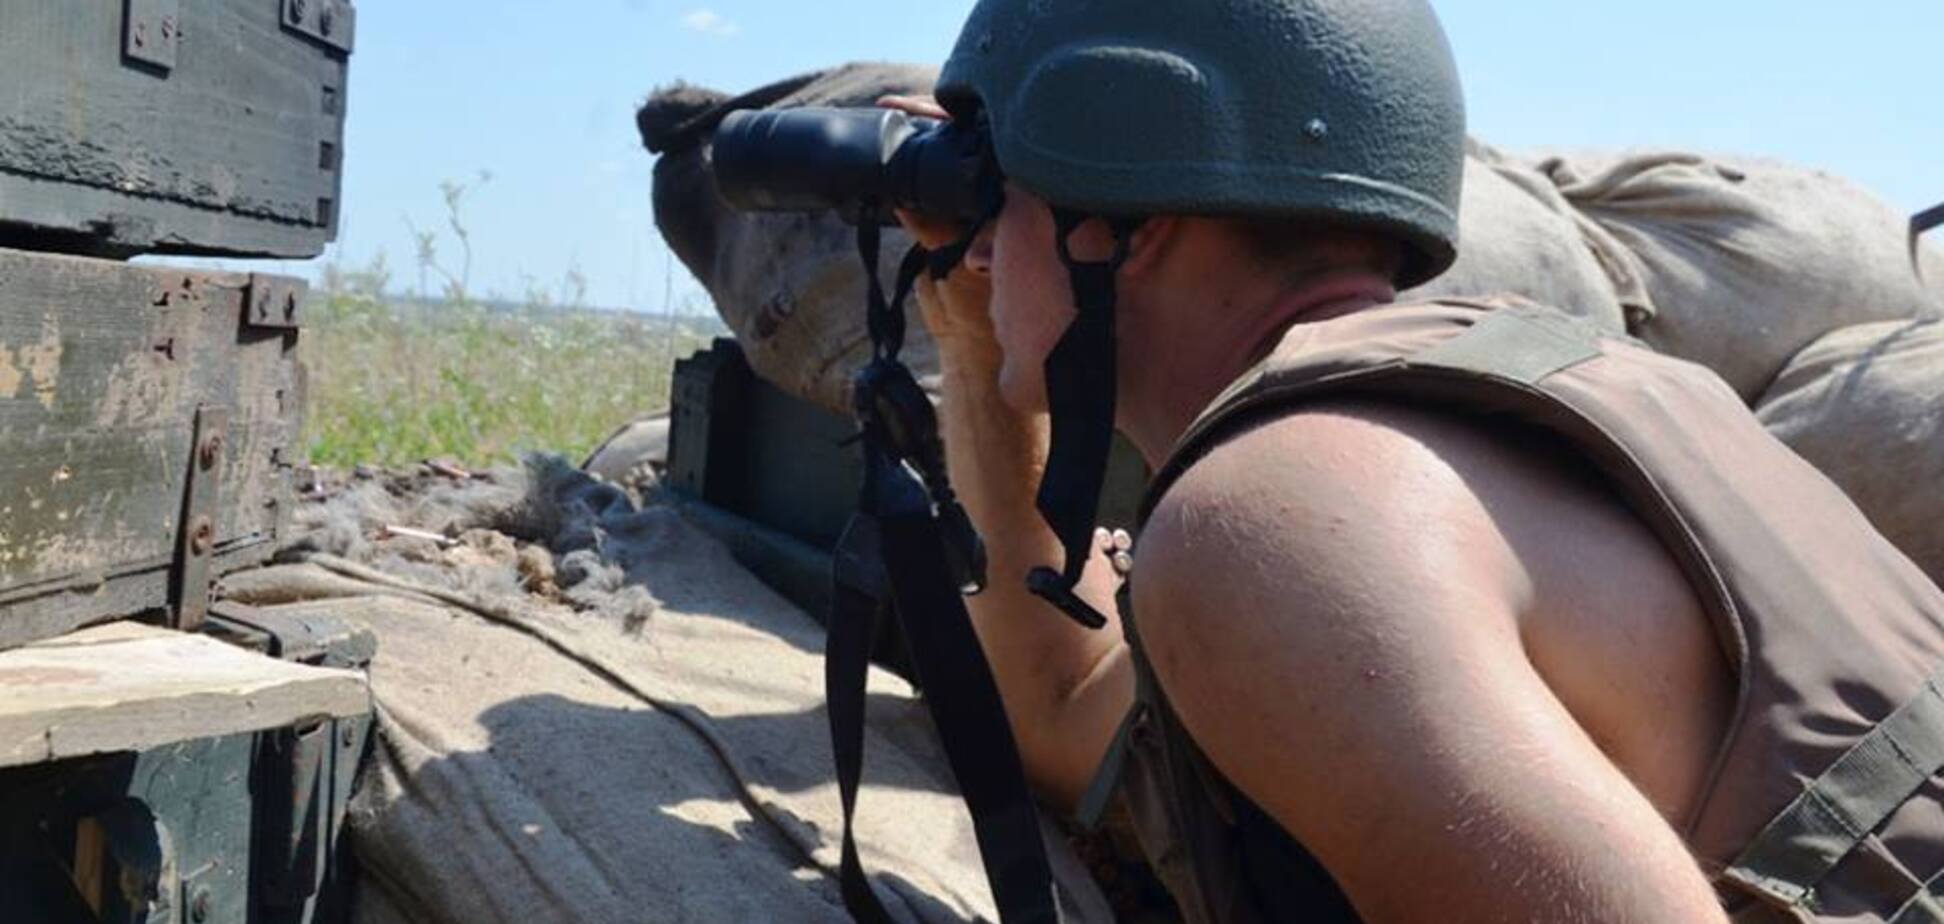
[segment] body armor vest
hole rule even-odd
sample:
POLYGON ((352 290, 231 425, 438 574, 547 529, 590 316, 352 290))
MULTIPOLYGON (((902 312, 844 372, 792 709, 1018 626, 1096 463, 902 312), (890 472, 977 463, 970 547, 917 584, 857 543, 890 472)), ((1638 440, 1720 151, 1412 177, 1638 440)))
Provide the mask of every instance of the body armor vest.
MULTIPOLYGON (((1320 400, 1376 397, 1466 415, 1517 421, 1553 433, 1598 470, 1674 556, 1701 600, 1739 684, 1734 711, 1704 795, 1680 830, 1737 922, 1944 922, 1944 610, 1944 593, 1876 532, 1836 486, 1766 433, 1729 387, 1703 367, 1669 358, 1535 306, 1497 302, 1386 306, 1293 328, 1269 359, 1231 386, 1191 427, 1149 487, 1143 518, 1184 470, 1240 426, 1320 400)), ((1124 587, 1120 604, 1138 675, 1136 702, 1081 809, 1096 818, 1110 793, 1123 794, 1145 848, 1191 923, 1357 920, 1328 875, 1292 838, 1216 773, 1171 711, 1147 661, 1124 587)))

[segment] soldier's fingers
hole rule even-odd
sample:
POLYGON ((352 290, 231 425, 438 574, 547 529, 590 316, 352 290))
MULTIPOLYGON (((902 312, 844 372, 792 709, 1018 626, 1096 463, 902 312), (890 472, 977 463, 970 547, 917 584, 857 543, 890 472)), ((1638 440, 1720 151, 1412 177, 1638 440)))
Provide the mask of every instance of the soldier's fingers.
POLYGON ((960 230, 956 221, 899 209, 895 213, 900 223, 905 229, 921 245, 929 249, 935 249, 956 241, 960 235, 960 230))
POLYGON ((887 95, 877 100, 877 105, 882 108, 893 109, 924 117, 940 119, 950 119, 949 113, 940 106, 934 97, 927 95, 887 95))

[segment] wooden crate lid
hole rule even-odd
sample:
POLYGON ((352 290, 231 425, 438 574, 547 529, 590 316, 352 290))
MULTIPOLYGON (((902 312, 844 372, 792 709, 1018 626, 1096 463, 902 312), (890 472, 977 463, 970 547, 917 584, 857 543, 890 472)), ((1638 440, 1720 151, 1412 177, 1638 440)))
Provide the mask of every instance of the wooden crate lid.
POLYGON ((364 676, 358 672, 311 667, 272 659, 207 638, 131 623, 117 623, 88 629, 0 653, 0 768, 113 752, 141 750, 181 741, 264 730, 328 718, 345 718, 369 713, 371 696, 364 676))

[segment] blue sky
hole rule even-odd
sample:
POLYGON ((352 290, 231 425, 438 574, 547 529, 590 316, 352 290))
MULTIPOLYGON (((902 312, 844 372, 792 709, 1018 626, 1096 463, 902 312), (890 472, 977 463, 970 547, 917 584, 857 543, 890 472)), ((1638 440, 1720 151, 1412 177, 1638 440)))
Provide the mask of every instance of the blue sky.
MULTIPOLYGON (((463 208, 474 239, 473 289, 517 298, 536 288, 561 293, 570 269, 586 277, 589 303, 659 312, 668 305, 702 311, 707 303, 655 236, 648 199, 652 160, 638 145, 632 108, 650 89, 679 78, 731 92, 849 59, 938 61, 948 49, 970 0, 854 0, 824 3, 771 0, 359 0, 359 44, 352 66, 342 235, 331 256, 356 266, 384 252, 402 291, 416 286, 410 225, 442 227, 441 182, 492 177, 468 194, 463 208)), ((1944 1, 1882 0, 1834 6, 1823 0, 1631 0, 1625 3, 1434 0, 1452 38, 1467 89, 1474 135, 1504 146, 1662 146, 1777 156, 1852 176, 1908 212, 1944 200, 1944 40, 1944 1)), ((442 256, 458 257, 449 234, 440 241, 442 256)))

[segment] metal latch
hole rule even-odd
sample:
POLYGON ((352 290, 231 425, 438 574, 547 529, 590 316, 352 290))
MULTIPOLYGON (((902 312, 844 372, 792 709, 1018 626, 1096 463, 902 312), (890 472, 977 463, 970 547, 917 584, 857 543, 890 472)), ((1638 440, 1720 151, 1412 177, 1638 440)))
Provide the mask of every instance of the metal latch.
POLYGON ((282 8, 282 22, 285 28, 304 35, 347 54, 352 53, 355 41, 356 13, 350 0, 280 0, 282 8))
POLYGON ((254 833, 258 898, 274 908, 300 906, 317 892, 324 880, 328 856, 328 820, 332 809, 331 754, 339 743, 336 722, 324 721, 307 728, 285 728, 266 733, 260 740, 256 771, 261 799, 256 807, 257 829, 254 833))
POLYGON ((196 411, 182 514, 179 527, 172 593, 172 626, 178 629, 192 631, 200 628, 209 609, 211 593, 211 564, 217 539, 221 474, 226 440, 227 409, 203 406, 196 411))
POLYGON ((263 921, 309 921, 322 918, 316 914, 319 897, 342 871, 333 869, 331 855, 338 840, 339 820, 350 797, 358 763, 368 738, 369 719, 357 717, 323 721, 306 728, 286 728, 264 733, 259 739, 254 771, 255 815, 253 835, 252 878, 263 921))
POLYGON ((244 323, 245 327, 284 329, 298 329, 301 325, 301 307, 306 286, 301 280, 269 274, 251 273, 244 294, 244 323))
POLYGON ((179 0, 126 0, 126 6, 123 51, 125 58, 168 72, 175 68, 180 37, 179 0))
POLYGON ((220 600, 211 604, 203 631, 226 642, 282 660, 322 667, 358 670, 365 669, 374 658, 377 650, 376 635, 369 629, 323 613, 287 613, 244 605, 232 600, 220 600))

